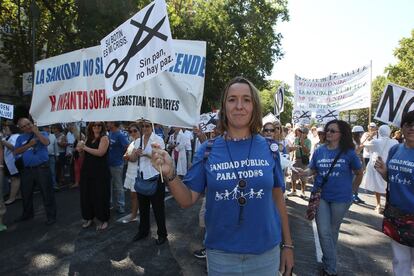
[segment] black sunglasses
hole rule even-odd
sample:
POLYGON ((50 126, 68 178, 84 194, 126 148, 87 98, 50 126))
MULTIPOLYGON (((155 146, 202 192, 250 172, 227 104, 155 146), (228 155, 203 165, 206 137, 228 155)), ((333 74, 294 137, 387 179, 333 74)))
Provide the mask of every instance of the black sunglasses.
POLYGON ((239 224, 240 226, 243 220, 243 207, 247 204, 247 200, 243 192, 247 186, 247 182, 245 180, 241 179, 240 179, 238 183, 237 187, 240 193, 240 195, 237 200, 240 208, 239 211, 239 224), (240 191, 241 189, 242 191, 240 191))
POLYGON ((129 133, 135 133, 139 131, 136 129, 131 129, 130 128, 129 133))
POLYGON ((265 127, 264 132, 275 132, 275 129, 272 129, 266 128, 265 127))
POLYGON ((340 133, 339 129, 338 131, 336 130, 331 129, 327 129, 327 131, 325 132, 335 134, 336 133, 340 133))

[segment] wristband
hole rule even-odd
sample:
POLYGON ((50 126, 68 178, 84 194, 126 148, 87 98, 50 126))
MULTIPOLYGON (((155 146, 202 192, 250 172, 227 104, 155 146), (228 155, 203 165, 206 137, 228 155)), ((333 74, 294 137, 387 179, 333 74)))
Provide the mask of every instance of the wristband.
POLYGON ((286 248, 294 250, 292 249, 294 249, 294 245, 284 244, 282 244, 281 247, 282 249, 286 248))
POLYGON ((177 174, 175 168, 173 170, 173 175, 171 177, 167 177, 167 183, 168 183, 174 180, 177 176, 177 174))

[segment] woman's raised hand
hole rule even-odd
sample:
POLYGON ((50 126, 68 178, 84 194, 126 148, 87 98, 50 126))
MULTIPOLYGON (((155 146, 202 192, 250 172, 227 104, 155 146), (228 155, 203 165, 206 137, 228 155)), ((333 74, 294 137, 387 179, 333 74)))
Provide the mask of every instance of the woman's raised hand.
POLYGON ((152 146, 152 151, 151 162, 154 168, 168 178, 173 176, 174 172, 174 166, 173 161, 169 154, 165 150, 161 149, 159 145, 155 143, 154 143, 150 146, 152 146))

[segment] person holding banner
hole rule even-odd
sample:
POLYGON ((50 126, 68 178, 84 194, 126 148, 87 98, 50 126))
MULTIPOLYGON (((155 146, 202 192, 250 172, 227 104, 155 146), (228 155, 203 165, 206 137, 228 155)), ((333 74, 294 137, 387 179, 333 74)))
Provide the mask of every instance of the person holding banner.
POLYGON ((206 237, 205 242, 207 257, 208 274, 212 276, 219 275, 278 275, 279 270, 286 275, 291 275, 294 262, 293 253, 293 246, 288 223, 288 218, 281 188, 284 184, 283 172, 280 166, 280 157, 276 146, 268 143, 260 133, 262 126, 262 115, 258 91, 251 82, 243 77, 236 77, 227 84, 221 99, 221 106, 219 116, 219 125, 222 135, 203 143, 194 157, 194 163, 183 180, 177 177, 171 156, 157 145, 153 145, 152 163, 155 168, 162 171, 164 178, 169 184, 170 192, 184 209, 195 204, 201 193, 206 192, 206 237))
POLYGON ((77 144, 77 151, 85 156, 81 170, 80 187, 80 193, 81 211, 84 222, 81 228, 89 228, 93 223, 93 218, 100 220, 96 230, 104 230, 108 227, 108 223, 110 216, 110 172, 107 160, 109 144, 109 140, 106 132, 106 128, 104 122, 89 122, 87 129, 87 137, 86 142, 81 140, 77 144))
POLYGON ((320 244, 323 255, 322 259, 323 265, 323 276, 337 275, 337 244, 340 227, 343 219, 352 203, 353 191, 357 189, 362 179, 362 164, 356 153, 349 124, 341 120, 332 120, 326 124, 325 128, 326 138, 326 143, 315 150, 308 168, 304 170, 301 168, 297 168, 300 175, 305 176, 314 175, 315 179, 313 187, 313 192, 322 187, 320 203, 315 217, 316 221, 320 244))
POLYGON ((414 265, 414 247, 401 243, 400 235, 407 237, 407 240, 411 238, 411 245, 413 242, 413 227, 409 227, 413 220, 414 216, 414 121, 414 110, 403 115, 401 122, 401 126, 405 141, 403 144, 398 144, 390 149, 386 162, 379 156, 376 161, 374 167, 388 183, 387 194, 387 203, 384 212, 384 224, 387 218, 395 216, 400 221, 392 225, 396 228, 392 234, 391 245, 393 253, 393 269, 394 275, 401 275, 408 276, 413 275, 414 265), (387 212, 388 206, 391 210, 387 216, 387 212), (404 226, 404 231, 401 227, 404 226))

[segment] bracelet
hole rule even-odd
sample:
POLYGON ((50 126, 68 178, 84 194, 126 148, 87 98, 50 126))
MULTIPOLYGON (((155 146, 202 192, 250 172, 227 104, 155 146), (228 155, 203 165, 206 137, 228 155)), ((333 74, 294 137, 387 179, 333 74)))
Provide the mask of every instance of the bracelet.
POLYGON ((173 170, 173 175, 171 177, 167 177, 167 183, 168 183, 174 180, 177 176, 177 174, 175 168, 173 170))
POLYGON ((290 249, 294 249, 294 245, 282 244, 281 247, 282 249, 286 248, 290 249))

